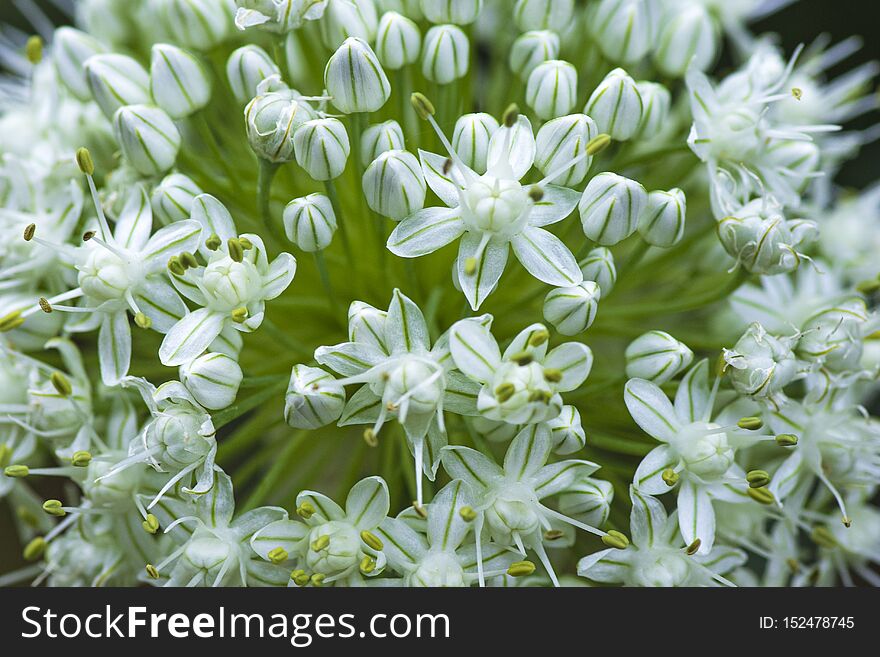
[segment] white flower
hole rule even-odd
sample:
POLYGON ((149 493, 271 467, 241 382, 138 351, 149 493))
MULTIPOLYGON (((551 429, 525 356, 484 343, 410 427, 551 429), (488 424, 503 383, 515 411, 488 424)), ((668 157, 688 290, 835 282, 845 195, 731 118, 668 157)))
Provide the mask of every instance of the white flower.
POLYGON ((307 22, 320 19, 324 14, 328 4, 328 0, 236 0, 237 7, 234 18, 236 27, 240 30, 245 30, 251 27, 258 27, 275 33, 284 33, 297 29, 307 22))
POLYGON ((362 581, 363 577, 373 577, 380 574, 385 566, 385 555, 377 545, 375 532, 389 512, 389 493, 385 481, 379 477, 368 477, 355 484, 347 496, 344 509, 326 496, 312 491, 303 491, 296 498, 297 514, 301 520, 281 519, 260 528, 250 540, 250 547, 267 562, 280 563, 289 559, 300 569, 306 570, 307 576, 302 585, 309 582, 309 576, 320 575, 319 582, 324 584, 337 583, 349 586, 362 581))
POLYGON ((647 191, 637 182, 609 172, 603 172, 593 177, 588 184, 578 204, 578 208, 584 233, 588 238, 602 245, 614 245, 630 236, 636 231, 639 219, 648 201, 647 191))
POLYGON ((626 141, 636 134, 641 124, 644 107, 638 87, 631 77, 620 67, 609 72, 593 92, 584 108, 584 112, 595 121, 600 131, 608 134, 616 141, 626 141))
POLYGON ((188 52, 168 44, 155 44, 151 51, 150 88, 153 99, 172 119, 179 119, 192 115, 206 106, 210 100, 211 94, 210 80, 201 62, 188 52))
POLYGON ((277 507, 260 507, 234 517, 235 504, 231 479, 219 468, 214 473, 215 481, 209 493, 197 497, 195 503, 187 503, 169 497, 153 509, 161 525, 180 547, 153 567, 165 586, 280 586, 289 581, 290 569, 263 561, 251 548, 250 543, 256 532, 275 521, 286 517, 286 511, 277 507))
POLYGON ((627 347, 625 352, 627 377, 646 379, 660 386, 670 380, 690 365, 693 359, 693 352, 684 344, 666 332, 654 330, 646 333, 633 340, 627 347))
POLYGON ((557 346, 548 352, 548 332, 541 324, 534 324, 521 331, 502 354, 490 330, 492 318, 487 315, 483 317, 461 320, 451 327, 449 341, 452 357, 459 370, 482 386, 477 401, 477 410, 488 419, 504 421, 511 424, 529 424, 543 422, 557 417, 562 409, 561 393, 576 389, 586 380, 592 365, 592 353, 586 345, 574 341, 557 346))
POLYGON ((266 301, 277 297, 290 285, 296 270, 296 260, 290 253, 281 252, 270 264, 261 238, 250 233, 235 238, 231 217, 219 211, 212 219, 217 222, 213 227, 212 233, 225 240, 215 251, 203 250, 207 263, 183 268, 184 272, 172 275, 172 281, 181 294, 199 306, 197 310, 188 312, 167 332, 159 351, 160 362, 170 366, 182 365, 201 355, 224 330, 232 329, 238 332, 248 333, 257 329, 263 320, 266 301))
POLYGON ((647 454, 635 472, 633 485, 637 491, 649 495, 663 494, 678 484, 678 518, 680 530, 686 544, 691 545, 699 538, 698 554, 710 554, 715 538, 715 513, 712 501, 719 500, 750 504, 746 474, 734 459, 736 449, 764 439, 753 431, 738 428, 736 423, 742 416, 735 404, 716 417, 713 413, 718 382, 710 389, 708 381, 708 362, 703 360, 693 367, 679 384, 674 406, 656 384, 643 379, 630 379, 625 386, 625 403, 635 422, 648 434, 663 444, 647 454))
POLYGON ((258 156, 270 162, 285 162, 295 159, 294 135, 298 126, 315 117, 314 111, 302 96, 293 90, 271 91, 256 95, 245 108, 244 114, 248 140, 251 147, 258 156))
POLYGON ((747 558, 745 553, 738 549, 718 546, 707 552, 690 553, 677 534, 676 515, 668 516, 663 506, 658 500, 631 487, 630 494, 633 504, 630 520, 631 541, 624 549, 611 548, 583 557, 578 564, 578 574, 598 582, 607 583, 619 583, 629 586, 655 587, 720 585, 734 586, 722 576, 745 562, 747 558))
POLYGON ((484 454, 466 447, 448 446, 442 450, 443 465, 450 476, 462 480, 471 490, 475 499, 474 511, 478 513, 475 523, 475 539, 477 546, 478 576, 482 586, 485 573, 481 551, 483 526, 487 525, 489 534, 495 542, 507 546, 515 546, 524 557, 527 549, 534 550, 546 569, 554 585, 558 586, 558 580, 546 553, 543 532, 550 529, 552 520, 572 525, 594 534, 603 535, 602 531, 561 514, 542 503, 543 499, 557 494, 588 477, 599 467, 590 461, 570 460, 547 464, 551 449, 551 442, 547 428, 540 425, 533 425, 522 430, 510 444, 501 468, 484 454))
POLYGON ((404 584, 408 586, 441 587, 456 587, 469 586, 479 579, 477 552, 482 557, 483 577, 504 574, 516 558, 507 548, 487 541, 478 546, 468 540, 474 521, 466 514, 473 513, 474 499, 468 487, 461 480, 454 480, 442 488, 423 510, 428 519, 422 534, 404 519, 406 511, 396 518, 388 518, 377 528, 376 535, 381 539, 389 567, 402 575, 404 584))
POLYGON ((387 314, 356 301, 349 311, 349 341, 337 345, 319 347, 315 353, 315 359, 344 377, 336 382, 342 385, 365 384, 348 400, 339 425, 372 424, 371 435, 376 437, 389 416, 395 416, 403 428, 414 453, 419 503, 421 499, 421 471, 433 480, 438 463, 438 452, 446 440, 443 413, 445 409, 459 414, 474 415, 477 386, 460 373, 454 372, 447 336, 443 336, 431 347, 427 326, 421 310, 407 297, 395 289, 387 314))
POLYGON ((729 368, 727 372, 735 389, 742 394, 755 397, 773 399, 780 393, 784 387, 802 375, 802 370, 793 351, 798 336, 780 338, 769 334, 759 323, 752 323, 732 349, 725 349, 723 355, 725 361, 729 368))
POLYGON ((577 70, 567 62, 559 60, 550 60, 539 64, 529 75, 526 91, 526 101, 539 117, 543 119, 551 119, 567 113, 573 108, 577 100, 577 70))
POLYGON ((427 79, 440 84, 447 84, 465 76, 468 71, 470 52, 470 46, 468 38, 460 28, 454 25, 437 25, 429 29, 425 37, 422 52, 422 73, 427 79))
POLYGON ((383 66, 391 70, 398 70, 417 61, 421 48, 421 34, 417 25, 409 18, 393 11, 389 11, 383 14, 379 22, 376 43, 376 54, 383 66))
POLYGON ((333 105, 345 114, 376 111, 384 105, 390 94, 390 84, 384 71, 375 54, 368 44, 360 38, 348 37, 330 58, 324 71, 324 83, 332 98, 333 105))
MULTIPOLYGON (((531 169, 535 154, 535 143, 530 123, 523 115, 509 127, 498 128, 490 140, 487 173, 481 176, 465 165, 443 136, 452 164, 448 167, 441 156, 419 150, 427 185, 447 204, 448 208, 426 208, 404 219, 393 231, 387 242, 388 249, 400 257, 418 257, 436 250, 461 236, 456 268, 459 285, 475 311, 495 288, 505 267, 510 247, 526 269, 536 278, 551 285, 564 286, 580 283, 581 275, 574 258, 562 241, 542 227, 561 221, 570 214, 577 200, 576 192, 541 181, 537 186, 541 193, 531 193, 518 181, 531 169)), ((440 134, 433 117, 428 118, 440 134)))

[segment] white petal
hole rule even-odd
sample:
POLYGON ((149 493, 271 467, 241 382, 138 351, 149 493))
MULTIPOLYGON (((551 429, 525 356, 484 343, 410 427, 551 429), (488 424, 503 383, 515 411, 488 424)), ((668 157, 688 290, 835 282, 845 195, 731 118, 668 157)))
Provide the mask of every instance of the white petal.
POLYGON ((142 250, 149 240, 152 227, 152 212, 149 198, 143 186, 135 185, 127 196, 125 204, 114 228, 114 239, 123 248, 138 251, 142 250))
POLYGON ((387 356, 378 348, 369 344, 350 342, 346 342, 336 345, 319 347, 315 352, 315 358, 318 363, 329 367, 339 374, 346 376, 353 376, 364 372, 384 360, 387 356))
POLYGON ((139 309, 152 321, 151 328, 160 333, 167 333, 175 323, 185 316, 188 311, 186 306, 176 290, 168 281, 161 277, 156 276, 148 278, 142 283, 134 297, 139 309))
MULTIPOLYGON (((459 192, 461 183, 460 174, 456 168, 444 173, 446 167, 447 157, 419 149, 419 157, 426 182, 442 202, 451 208, 457 207, 460 201, 459 192)), ((469 170, 469 178, 478 176, 469 170)))
POLYGON ((782 501, 791 493, 800 480, 800 475, 803 469, 804 462, 801 450, 796 449, 779 467, 773 474, 771 482, 768 486, 768 490, 773 493, 777 500, 782 501))
POLYGON ((650 495, 659 495, 668 491, 672 488, 661 478, 664 470, 675 467, 678 463, 679 458, 669 445, 660 445, 647 454, 636 469, 633 480, 633 484, 638 491, 650 495))
POLYGON ((271 262, 266 273, 263 277, 263 295, 264 299, 269 300, 273 299, 283 293, 290 284, 295 276, 297 264, 294 256, 286 252, 282 252, 271 262))
POLYGON ((557 391, 564 392, 570 391, 580 387, 589 375, 593 361, 592 352, 588 346, 577 342, 569 342, 558 346, 549 352, 543 363, 545 368, 556 369, 562 373, 562 380, 555 384, 557 391))
POLYGON ((663 442, 670 442, 679 429, 680 425, 672 405, 664 393, 657 385, 642 379, 631 379, 626 383, 624 399, 631 416, 640 427, 649 435, 663 442))
POLYGON ((642 548, 653 546, 659 539, 667 520, 667 514, 661 502, 655 498, 630 486, 630 495, 633 506, 630 518, 630 531, 633 544, 642 548))
POLYGON ((469 448, 458 446, 448 446, 442 450, 441 459, 444 468, 450 477, 462 480, 471 487, 475 494, 479 494, 489 486, 495 480, 503 475, 501 468, 482 453, 469 448))
POLYGON ((190 362, 203 353, 215 338, 221 333, 226 317, 220 313, 206 308, 201 308, 186 315, 170 329, 163 340, 159 350, 159 358, 163 365, 170 366, 175 366, 190 362))
POLYGON ((482 234, 467 232, 461 239, 457 262, 457 272, 461 288, 473 310, 477 310, 497 285, 506 265, 509 249, 509 243, 490 239, 478 258, 478 251, 482 238, 482 234), (467 261, 473 257, 476 261, 476 267, 473 273, 466 273, 467 261))
POLYGON ((388 488, 384 480, 376 475, 361 480, 352 487, 347 497, 345 505, 346 518, 360 530, 371 530, 378 526, 387 515, 389 510, 389 497, 388 488))
POLYGON ((345 519, 345 513, 341 507, 331 499, 325 495, 317 492, 307 490, 299 493, 296 498, 297 508, 304 503, 310 504, 315 510, 314 518, 319 521, 336 521, 345 519))
POLYGON ((629 557, 624 550, 618 550, 613 547, 582 558, 577 565, 577 575, 604 583, 621 583, 626 581, 629 577, 631 566, 629 562, 629 557))
POLYGON ((235 502, 231 478, 219 468, 214 471, 214 484, 209 492, 196 498, 196 514, 209 527, 227 528, 234 514, 235 502))
POLYGON ((473 523, 465 520, 460 513, 463 508, 467 506, 473 507, 475 503, 468 489, 461 480, 454 480, 437 493, 428 508, 427 535, 432 548, 436 550, 453 551, 461 545, 471 528, 473 523))
POLYGON ((429 549, 426 538, 403 521, 395 518, 387 518, 374 532, 384 545, 383 550, 392 568, 405 572, 419 561, 429 549))
POLYGON ((224 244, 228 239, 238 236, 232 218, 227 208, 216 198, 209 194, 200 194, 193 199, 190 218, 198 222, 202 228, 202 245, 199 249, 206 258, 212 253, 204 245, 204 240, 213 235, 219 237, 224 244))
POLYGON ((435 251, 450 243, 461 235, 464 231, 465 226, 458 209, 432 207, 420 210, 401 221, 392 232, 387 241, 387 248, 397 256, 412 258, 422 256, 435 251))
POLYGON ((691 368, 682 380, 678 387, 674 403, 675 411, 682 423, 687 424, 699 421, 707 421, 711 412, 710 403, 712 402, 711 391, 708 381, 708 360, 704 359, 691 368))
POLYGON ((543 198, 533 206, 529 216, 529 224, 538 227, 554 224, 568 217, 576 209, 582 193, 564 187, 553 185, 546 185, 543 189, 543 198))
POLYGON ((698 554, 706 554, 713 548, 715 533, 715 515, 711 499, 705 487, 697 485, 686 479, 681 485, 678 497, 678 513, 679 527, 686 545, 691 545, 698 537, 701 542, 698 554))
POLYGON ((535 474, 530 479, 536 494, 541 499, 554 495, 567 489, 576 483, 587 478, 599 468, 597 464, 589 461, 569 459, 544 466, 535 474))
POLYGON ((198 249, 202 229, 198 222, 190 220, 176 222, 157 231, 146 244, 142 257, 148 268, 148 273, 161 270, 166 266, 169 258, 184 251, 194 252, 198 249))
POLYGON ((542 423, 527 426, 518 433, 509 446, 505 456, 503 467, 506 475, 518 481, 528 480, 540 470, 548 460, 552 446, 550 438, 550 430, 542 423))
POLYGON ((532 168, 536 153, 536 144, 531 125, 527 117, 521 114, 516 124, 511 128, 502 126, 494 132, 490 140, 487 160, 489 174, 498 177, 519 180, 532 168))
POLYGON ((416 353, 428 352, 430 346, 430 339, 426 322, 422 313, 416 304, 399 290, 395 288, 385 324, 385 343, 393 355, 407 352, 416 353))
POLYGON ((103 383, 110 386, 115 385, 128 373, 131 355, 131 334, 127 312, 125 310, 106 315, 101 324, 98 341, 99 358, 103 383))
POLYGON ((582 281, 582 274, 576 260, 564 243, 554 235, 541 228, 528 226, 511 241, 516 256, 528 272, 539 280, 552 285, 562 287, 574 285, 582 281))
POLYGON ((479 382, 484 383, 491 381, 495 371, 501 362, 501 355, 498 345, 487 326, 475 317, 456 322, 450 330, 449 335, 450 349, 457 368, 467 376, 479 382))
POLYGON ((540 323, 533 323, 520 331, 505 349, 502 358, 508 360, 519 354, 526 352, 532 355, 533 359, 543 363, 546 356, 549 341, 545 339, 536 346, 530 344, 532 337, 537 333, 542 333, 546 336, 548 332, 546 326, 540 323))
POLYGON ((269 560, 268 553, 277 548, 282 548, 292 555, 296 554, 300 549, 300 544, 309 534, 309 527, 300 521, 286 519, 270 523, 257 531, 253 536, 250 542, 250 546, 262 559, 269 560))

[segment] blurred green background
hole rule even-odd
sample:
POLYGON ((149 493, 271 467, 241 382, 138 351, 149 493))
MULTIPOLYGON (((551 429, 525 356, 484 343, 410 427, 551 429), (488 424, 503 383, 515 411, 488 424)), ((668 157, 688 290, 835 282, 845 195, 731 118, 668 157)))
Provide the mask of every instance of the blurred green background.
MULTIPOLYGON (((880 58, 880 39, 870 36, 878 23, 878 0, 802 0, 775 15, 753 25, 754 32, 774 32, 780 34, 780 41, 786 52, 790 52, 801 43, 809 43, 820 34, 827 33, 836 42, 852 35, 864 35, 864 46, 858 54, 831 71, 832 75, 841 73, 863 62, 880 58)), ((863 148, 859 157, 847 164, 837 179, 843 186, 862 188, 880 178, 880 143, 873 143, 863 148)), ((14 569, 21 561, 20 548, 11 531, 12 524, 9 506, 0 500, 0 573, 14 569)), ((33 29, 17 6, 24 3, 19 0, 0 0, 0 22, 29 34, 33 29)), ((37 4, 55 24, 65 22, 65 16, 51 0, 35 0, 37 4)), ((864 128, 879 121, 880 117, 875 113, 850 126, 854 128, 864 128)), ((725 63, 722 59, 719 72, 724 73, 725 63)), ((116 0, 121 3, 127 3, 131 0, 116 0)))

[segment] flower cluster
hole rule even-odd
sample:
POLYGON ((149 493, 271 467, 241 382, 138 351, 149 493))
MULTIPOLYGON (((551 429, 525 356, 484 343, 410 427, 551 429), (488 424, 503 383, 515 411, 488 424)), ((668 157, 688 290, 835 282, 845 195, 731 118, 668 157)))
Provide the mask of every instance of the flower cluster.
POLYGON ((20 2, 39 35, 3 30, 0 40, 0 292, 0 498, 14 512, 1 540, 21 543, 23 563, 0 564, 1 584, 220 586, 735 586, 880 584, 880 423, 875 416, 880 368, 880 187, 845 192, 834 180, 843 165, 880 132, 850 127, 877 109, 874 62, 830 78, 859 44, 821 40, 788 54, 749 23, 789 2, 631 0, 80 0, 67 25, 53 28, 32 0, 20 2), (712 72, 723 54, 729 73, 712 72))

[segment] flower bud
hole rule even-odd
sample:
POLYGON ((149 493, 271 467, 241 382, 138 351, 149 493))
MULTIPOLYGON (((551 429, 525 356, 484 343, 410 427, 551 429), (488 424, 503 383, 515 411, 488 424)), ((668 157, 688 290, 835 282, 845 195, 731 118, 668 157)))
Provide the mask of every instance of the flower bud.
POLYGON ((416 61, 421 50, 421 34, 415 22, 396 12, 391 11, 384 14, 379 21, 378 34, 376 41, 376 54, 383 66, 391 70, 397 70, 416 61))
POLYGON ((306 122, 299 126, 294 133, 294 145, 296 161, 313 179, 321 181, 330 180, 339 176, 345 168, 350 149, 348 136, 344 126, 337 118, 318 118, 306 122))
POLYGON ((228 37, 232 31, 232 14, 226 0, 156 0, 156 15, 161 18, 172 42, 182 47, 203 51, 210 50, 228 37))
POLYGON ((89 58, 84 65, 88 83, 92 96, 107 118, 111 119, 119 108, 126 105, 147 104, 152 102, 149 88, 150 80, 148 72, 136 61, 128 56, 116 54, 98 54, 89 58))
POLYGON ((235 13, 235 25, 240 30, 245 30, 252 27, 259 27, 266 31, 282 35, 301 27, 307 21, 317 20, 322 17, 327 6, 327 0, 235 0, 238 7, 235 13))
MULTIPOLYGON (((535 165, 543 174, 547 175, 559 170, 586 151, 588 143, 599 133, 593 120, 584 114, 571 114, 550 120, 539 129, 536 138, 536 150, 535 165)), ((591 165, 592 157, 587 156, 549 182, 570 187, 580 185, 591 165)))
POLYGON ((614 245, 631 235, 636 229, 639 218, 647 201, 647 193, 640 183, 609 172, 603 172, 591 179, 584 192, 578 206, 585 236, 601 245, 614 245))
POLYGON ((422 55, 422 73, 427 79, 440 84, 446 84, 463 77, 467 74, 469 63, 469 50, 470 46, 468 38, 462 30, 454 25, 435 25, 426 33, 422 55))
POLYGON ((634 64, 643 58, 653 46, 653 40, 657 18, 655 0, 600 0, 591 13, 587 24, 592 28, 594 41, 607 59, 626 64, 634 64))
POLYGON ((85 101, 92 99, 84 64, 90 57, 105 52, 105 48, 95 39, 86 33, 71 27, 63 26, 55 30, 52 47, 52 58, 60 80, 78 100, 85 101))
POLYGON ((466 25, 475 21, 481 10, 483 0, 421 0, 421 9, 424 16, 428 21, 437 24, 449 23, 459 25, 466 25))
POLYGON ((738 210, 737 215, 724 218, 718 224, 719 238, 726 251, 750 272, 765 275, 775 275, 794 271, 800 263, 800 256, 796 250, 814 240, 817 230, 816 224, 810 221, 787 220, 782 213, 782 208, 772 203, 767 203, 762 199, 756 199, 738 210))
POLYGON ((133 105, 120 108, 113 117, 114 132, 124 155, 131 165, 140 173, 147 176, 162 174, 174 165, 180 147, 181 137, 175 125, 169 116, 159 108, 147 105, 133 105))
POLYGON ((468 166, 481 174, 486 172, 489 146, 492 134, 499 128, 498 122, 492 115, 485 113, 473 113, 463 115, 456 121, 452 138, 452 146, 463 162, 468 166))
POLYGON ((403 131, 397 121, 389 120, 382 123, 371 125, 361 135, 361 151, 360 156, 362 165, 366 167, 382 153, 392 150, 401 150, 405 148, 403 131))
POLYGON ((228 407, 235 401, 243 376, 241 368, 235 359, 223 353, 206 353, 187 364, 182 365, 179 370, 180 380, 197 402, 207 409, 216 410, 228 407))
POLYGON ((348 340, 364 343, 378 348, 383 351, 387 351, 384 340, 387 312, 360 301, 353 301, 350 306, 348 312, 348 340))
POLYGON ((560 47, 559 37, 556 33, 546 30, 527 32, 519 36, 514 42, 510 50, 509 63, 512 72, 520 77, 520 79, 527 80, 532 71, 542 62, 557 59, 560 47))
POLYGON ((574 8, 574 0, 518 0, 513 11, 513 17, 517 26, 521 31, 536 30, 551 30, 556 33, 560 33, 566 30, 573 20, 574 8))
POLYGON ((319 24, 321 40, 326 48, 333 50, 337 48, 348 38, 356 38, 368 43, 373 42, 377 32, 378 17, 374 0, 329 0, 319 24))
POLYGON ((551 431, 551 437, 554 453, 563 455, 575 452, 583 448, 586 442, 586 438, 579 412, 573 405, 565 405, 557 417, 547 421, 547 426, 551 431))
POLYGON ((177 173, 172 173, 164 178, 154 190, 151 196, 151 203, 154 215, 164 224, 168 224, 187 219, 191 216, 192 205, 194 198, 204 192, 187 176, 177 173))
POLYGON ((314 252, 323 250, 330 244, 337 227, 337 221, 329 198, 323 194, 313 193, 301 198, 294 199, 288 203, 283 212, 283 222, 285 233, 288 239, 303 251, 314 252))
POLYGON ((610 293, 613 287, 616 282, 617 274, 612 252, 608 249, 604 247, 598 247, 591 250, 587 255, 579 264, 584 280, 591 280, 597 283, 602 293, 606 296, 610 293))
POLYGON ((608 73, 590 97, 583 111, 593 119, 601 132, 609 134, 615 141, 625 141, 634 135, 640 127, 643 113, 643 103, 635 82, 623 69, 617 68, 608 73))
POLYGON ((799 374, 799 366, 792 349, 793 339, 772 337, 759 323, 752 323, 732 349, 725 349, 723 353, 724 360, 728 367, 725 371, 735 390, 741 394, 763 398, 771 397, 797 378, 799 374))
POLYGON ((659 70, 667 76, 683 77, 689 68, 704 71, 715 61, 720 39, 719 31, 706 6, 699 3, 684 3, 679 5, 665 17, 653 55, 654 62, 659 70))
POLYGON ((660 385, 671 379, 690 365, 693 359, 694 354, 685 344, 677 340, 669 334, 658 330, 653 330, 642 335, 631 342, 625 350, 626 370, 627 377, 646 379, 660 385))
POLYGON ((151 52, 150 86, 152 96, 156 104, 161 108, 173 119, 180 119, 190 116, 206 106, 210 100, 211 94, 210 81, 201 63, 188 52, 167 44, 155 44, 151 52))
POLYGON ((600 294, 600 287, 593 281, 584 281, 575 286, 556 288, 550 291, 545 298, 543 306, 543 316, 549 322, 563 335, 572 336, 580 333, 589 328, 596 316, 600 294))
POLYGON ((363 190, 368 206, 381 215, 398 221, 423 208, 426 192, 426 185, 418 159, 410 152, 403 150, 393 150, 382 153, 369 166, 364 173, 362 182, 363 190))
POLYGON ((643 105, 643 111, 639 134, 647 140, 655 138, 665 126, 669 115, 671 102, 670 92, 662 85, 657 83, 644 81, 636 83, 643 105))
POLYGON ((614 495, 613 486, 609 481, 587 478, 566 489, 559 498, 559 508, 561 513, 592 526, 600 527, 607 521, 614 495))
POLYGON ((348 38, 330 58, 325 69, 324 77, 325 87, 333 98, 333 105, 343 113, 370 112, 380 109, 385 103, 390 95, 390 83, 375 54, 366 42, 357 38, 348 38))
POLYGON ((263 49, 251 43, 232 52, 227 61, 226 70, 228 82, 236 99, 239 103, 244 104, 251 100, 257 93, 257 87, 264 80, 274 75, 280 75, 279 67, 263 49))
POLYGON ((339 419, 346 400, 345 388, 337 382, 332 375, 321 369, 304 365, 295 365, 292 369, 290 380, 285 397, 285 419, 290 426, 303 429, 317 429, 339 419))
POLYGON ((648 194, 647 201, 639 220, 638 231, 647 243, 651 245, 666 248, 672 246, 680 241, 684 231, 686 211, 686 201, 684 193, 681 189, 676 188, 668 191, 653 191, 648 194))
POLYGON ((293 91, 287 90, 264 93, 254 98, 246 107, 244 113, 248 140, 251 147, 258 156, 271 162, 286 162, 294 159, 294 143, 293 136, 297 127, 315 116, 313 109, 293 91))
POLYGON ((577 71, 570 63, 559 60, 550 60, 541 63, 533 70, 528 79, 526 93, 526 101, 539 117, 543 119, 551 119, 567 113, 573 108, 577 100, 577 71))

